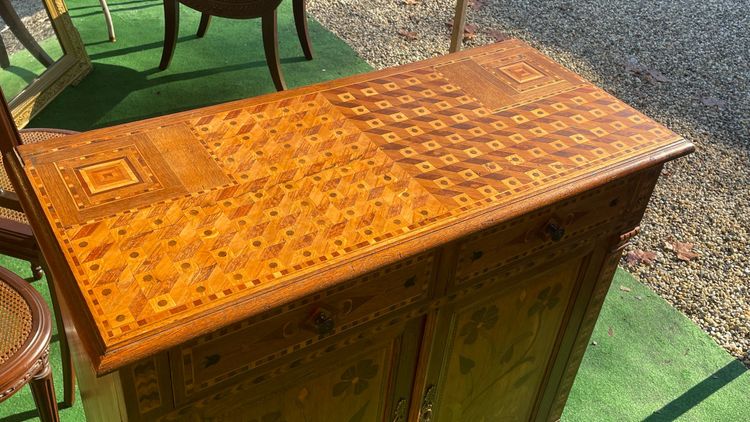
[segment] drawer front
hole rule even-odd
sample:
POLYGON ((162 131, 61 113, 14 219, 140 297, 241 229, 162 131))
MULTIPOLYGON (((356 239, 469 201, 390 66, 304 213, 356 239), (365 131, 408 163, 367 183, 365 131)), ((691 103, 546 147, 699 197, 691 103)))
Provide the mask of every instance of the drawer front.
POLYGON ((600 188, 590 191, 483 231, 469 237, 459 244, 458 254, 454 284, 461 284, 494 270, 564 241, 582 233, 601 229, 611 230, 621 222, 632 194, 633 184, 626 180, 613 182, 600 188))
POLYGON ((180 346, 173 351, 175 366, 175 391, 178 401, 215 385, 314 344, 332 335, 343 332, 371 320, 393 312, 426 298, 433 272, 434 256, 430 253, 420 255, 355 279, 336 287, 278 308, 253 318, 215 332, 180 346))

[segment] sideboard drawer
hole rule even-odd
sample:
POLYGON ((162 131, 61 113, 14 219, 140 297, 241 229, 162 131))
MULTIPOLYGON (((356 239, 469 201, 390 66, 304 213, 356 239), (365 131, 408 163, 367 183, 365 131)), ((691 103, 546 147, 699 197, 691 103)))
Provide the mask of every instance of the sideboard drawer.
POLYGON ((426 298, 433 271, 433 253, 426 253, 354 279, 342 285, 291 303, 276 310, 227 327, 177 347, 172 353, 175 392, 178 402, 205 389, 314 344, 331 335, 343 332, 371 320, 398 310, 426 298))
POLYGON ((549 207, 544 208, 470 236, 459 244, 456 272, 454 283, 461 284, 543 249, 563 242, 567 239, 582 233, 601 228, 611 229, 620 220, 628 205, 634 184, 626 180, 613 182, 595 190, 589 191, 549 207))

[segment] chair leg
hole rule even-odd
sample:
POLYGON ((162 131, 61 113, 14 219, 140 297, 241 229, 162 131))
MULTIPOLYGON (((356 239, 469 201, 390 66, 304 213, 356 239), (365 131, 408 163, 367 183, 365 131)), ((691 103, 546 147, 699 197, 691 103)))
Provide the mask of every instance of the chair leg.
POLYGON ((116 38, 113 24, 109 8, 106 0, 99 0, 103 13, 104 13, 106 25, 107 25, 109 38, 111 42, 115 42, 116 38))
POLYGON ((302 49, 307 60, 312 60, 313 56, 312 51, 312 47, 308 35, 307 22, 305 8, 305 0, 293 0, 293 10, 296 29, 302 49))
POLYGON ((211 15, 210 15, 206 13, 202 13, 199 25, 196 36, 200 38, 204 37, 209 26, 211 19, 211 15))
MULTIPOLYGON (((63 406, 67 408, 72 406, 75 400, 75 390, 76 384, 75 373, 67 335, 65 328, 63 313, 57 294, 56 288, 49 271, 45 271, 47 275, 47 280, 53 307, 54 314, 60 346, 61 357, 63 377, 63 406)), ((43 269, 47 270, 46 265, 43 269)))
POLYGON ((30 265, 32 273, 33 280, 38 280, 42 278, 44 274, 44 272, 41 264, 39 260, 30 260, 30 265))
POLYGON ((28 51, 31 54, 41 63, 47 68, 54 63, 50 56, 46 53, 31 35, 25 26, 9 1, 0 1, 0 16, 10 29, 14 35, 28 51))
POLYGON ((43 369, 37 374, 33 376, 29 384, 40 418, 42 422, 59 422, 59 417, 53 382, 49 363, 45 362, 43 369))
POLYGON ((159 68, 163 70, 167 69, 171 61, 174 51, 177 39, 179 26, 179 2, 176 0, 164 0, 165 33, 164 40, 163 50, 159 68))
POLYGON ((3 41, 1 35, 0 37, 0 68, 5 69, 9 67, 10 65, 9 56, 8 56, 6 47, 3 41))
POLYGON ((268 13, 262 17, 262 26, 263 40, 266 59, 273 80, 277 91, 282 91, 286 89, 286 85, 281 70, 278 47, 277 16, 275 8, 273 11, 268 13))

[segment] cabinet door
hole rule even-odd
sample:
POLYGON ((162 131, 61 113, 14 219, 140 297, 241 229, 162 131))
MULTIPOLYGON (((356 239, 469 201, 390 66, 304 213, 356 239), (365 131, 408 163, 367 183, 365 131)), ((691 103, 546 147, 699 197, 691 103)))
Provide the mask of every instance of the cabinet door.
POLYGON ((560 338, 560 333, 566 322, 574 296, 584 277, 589 260, 588 255, 579 253, 576 257, 562 261, 543 271, 515 280, 493 280, 487 283, 493 287, 441 310, 438 319, 422 413, 425 420, 452 421, 525 421, 533 417, 535 404, 560 338))
POLYGON ((376 333, 370 333, 362 340, 362 336, 330 342, 293 358, 284 365, 263 373, 254 373, 250 378, 194 402, 180 410, 166 416, 161 420, 198 421, 289 422, 308 422, 317 421, 338 422, 391 421, 394 414, 406 409, 408 396, 412 390, 413 373, 423 320, 419 318, 376 333))

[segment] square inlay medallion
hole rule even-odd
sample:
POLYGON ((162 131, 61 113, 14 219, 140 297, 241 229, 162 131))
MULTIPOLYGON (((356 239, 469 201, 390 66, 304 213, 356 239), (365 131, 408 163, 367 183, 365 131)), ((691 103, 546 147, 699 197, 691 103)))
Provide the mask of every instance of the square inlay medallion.
POLYGON ((503 66, 498 69, 519 83, 526 83, 546 76, 529 64, 524 62, 519 62, 504 66, 503 66))
POLYGON ((69 158, 55 163, 58 172, 65 182, 69 192, 74 199, 78 209, 82 210, 118 200, 125 197, 161 190, 164 187, 136 145, 124 145, 112 149, 82 156, 69 158))
POLYGON ((82 183, 82 187, 87 190, 89 194, 97 194, 101 192, 132 185, 141 182, 127 156, 121 158, 76 168, 75 170, 82 183))

